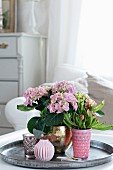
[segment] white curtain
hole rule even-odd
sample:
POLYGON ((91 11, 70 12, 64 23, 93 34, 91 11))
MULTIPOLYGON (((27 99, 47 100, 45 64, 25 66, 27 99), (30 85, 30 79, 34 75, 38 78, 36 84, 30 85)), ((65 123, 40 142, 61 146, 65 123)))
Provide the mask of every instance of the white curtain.
POLYGON ((64 64, 62 63, 68 64, 66 63, 70 64, 77 63, 76 57, 76 47, 77 39, 78 27, 80 12, 81 4, 81 0, 50 0, 49 3, 49 23, 48 42, 47 61, 47 71, 46 80, 47 82, 51 82, 55 66, 56 66, 59 64, 64 64))
POLYGON ((47 63, 47 73, 46 78, 49 83, 52 79, 54 69, 57 65, 62 64, 71 64, 75 66, 75 67, 84 68, 89 71, 93 71, 101 74, 112 75, 113 69, 112 70, 113 47, 113 0, 49 0, 50 5, 49 12, 49 25, 48 40, 47 63))
POLYGON ((77 50, 76 57, 80 59, 79 61, 80 65, 87 69, 88 70, 93 72, 97 74, 109 76, 113 76, 113 68, 112 64, 113 56, 113 0, 82 0, 81 11, 79 26, 78 36, 77 45, 77 50))
MULTIPOLYGON (((47 83, 51 81, 53 77, 54 69, 57 65, 67 64, 71 64, 75 67, 84 69, 102 74, 107 74, 105 75, 113 76, 112 62, 113 54, 113 0, 40 0, 40 2, 36 3, 34 11, 36 21, 37 25, 36 29, 42 34, 47 35, 48 33, 47 54, 46 79, 47 83)), ((31 32, 33 29, 33 23, 31 27, 29 24, 30 18, 29 18, 31 6, 30 4, 32 0, 18 0, 17 3, 18 10, 17 17, 17 31, 21 32, 31 32)))

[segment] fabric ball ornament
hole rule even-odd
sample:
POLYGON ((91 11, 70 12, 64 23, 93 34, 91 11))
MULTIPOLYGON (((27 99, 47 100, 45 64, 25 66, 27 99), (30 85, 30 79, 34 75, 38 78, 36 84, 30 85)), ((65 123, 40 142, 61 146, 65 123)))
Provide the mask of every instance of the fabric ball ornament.
POLYGON ((37 159, 41 161, 49 161, 53 158, 55 150, 53 144, 47 139, 40 139, 38 143, 35 145, 34 150, 34 154, 36 158, 37 159))

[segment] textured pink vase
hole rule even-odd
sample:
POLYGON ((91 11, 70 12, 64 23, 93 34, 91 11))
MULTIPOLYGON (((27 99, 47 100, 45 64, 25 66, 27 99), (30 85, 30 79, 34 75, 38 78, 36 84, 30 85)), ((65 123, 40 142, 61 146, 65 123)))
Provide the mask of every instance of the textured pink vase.
POLYGON ((49 161, 53 158, 55 150, 53 144, 47 139, 40 139, 38 143, 35 145, 34 150, 34 154, 36 158, 37 159, 41 161, 49 161))
POLYGON ((92 130, 90 129, 82 130, 72 129, 72 141, 73 151, 74 157, 79 158, 85 159, 88 158, 89 154, 90 147, 91 133, 92 130))

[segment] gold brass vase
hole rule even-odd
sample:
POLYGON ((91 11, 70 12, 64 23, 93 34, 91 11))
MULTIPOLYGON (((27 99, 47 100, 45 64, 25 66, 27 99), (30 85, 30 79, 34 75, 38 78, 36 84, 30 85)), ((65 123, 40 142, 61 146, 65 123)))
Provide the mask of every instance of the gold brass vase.
POLYGON ((71 142, 72 134, 71 129, 70 129, 65 126, 54 126, 53 129, 52 133, 49 134, 44 137, 45 138, 47 138, 51 141, 55 148, 55 153, 64 153, 65 151, 69 146, 71 142))

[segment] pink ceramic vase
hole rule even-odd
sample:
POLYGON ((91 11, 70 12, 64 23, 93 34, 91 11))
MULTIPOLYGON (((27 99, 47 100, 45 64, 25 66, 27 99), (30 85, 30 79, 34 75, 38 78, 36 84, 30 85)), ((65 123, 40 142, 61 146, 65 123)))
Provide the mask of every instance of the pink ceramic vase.
POLYGON ((55 150, 53 144, 47 139, 40 139, 38 143, 35 145, 34 150, 34 154, 36 158, 37 159, 41 161, 49 161, 53 158, 55 150))
POLYGON ((81 130, 76 129, 72 129, 72 139, 73 153, 75 158, 80 158, 84 159, 88 158, 89 154, 90 147, 91 133, 92 130, 91 129, 81 130))

